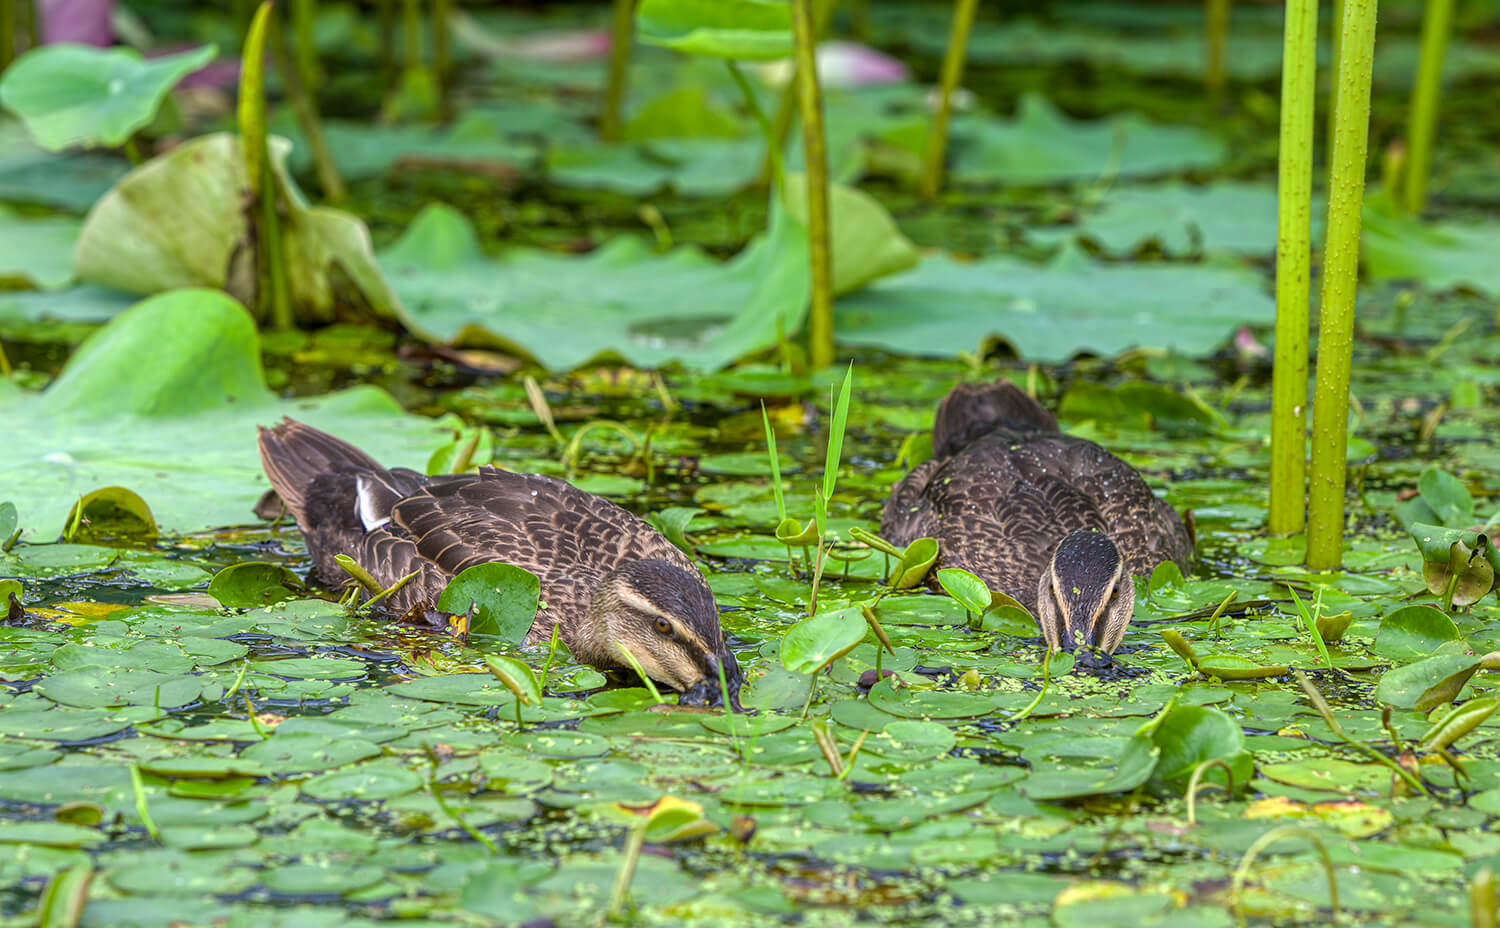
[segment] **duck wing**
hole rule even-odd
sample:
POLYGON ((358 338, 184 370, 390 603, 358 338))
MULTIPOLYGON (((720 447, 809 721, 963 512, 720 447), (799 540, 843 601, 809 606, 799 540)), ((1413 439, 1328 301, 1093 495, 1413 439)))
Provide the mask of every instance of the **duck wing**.
POLYGON ((418 491, 402 498, 391 507, 392 525, 368 536, 366 543, 394 561, 405 555, 409 544, 413 561, 431 565, 436 575, 446 579, 476 564, 501 560, 523 568, 539 576, 542 598, 553 621, 574 621, 586 613, 594 588, 605 575, 631 561, 655 557, 689 570, 696 570, 684 553, 643 520, 606 500, 548 476, 513 473, 482 466, 479 474, 428 479, 418 491))

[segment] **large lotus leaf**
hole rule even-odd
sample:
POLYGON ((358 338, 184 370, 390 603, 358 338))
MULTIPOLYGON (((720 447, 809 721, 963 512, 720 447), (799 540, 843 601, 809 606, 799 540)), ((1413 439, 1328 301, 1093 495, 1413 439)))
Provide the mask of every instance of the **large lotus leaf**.
MULTIPOLYGON (((833 285, 836 295, 851 292, 880 277, 909 268, 918 263, 919 255, 913 243, 902 234, 888 211, 874 198, 858 189, 840 184, 832 184, 829 189, 833 285)), ((805 173, 794 173, 786 175, 782 198, 789 212, 805 224, 807 212, 807 190, 805 173)))
POLYGON ((1483 292, 1490 297, 1500 296, 1500 262, 1496 262, 1496 243, 1500 241, 1500 223, 1492 221, 1456 221, 1426 222, 1401 210, 1386 197, 1372 197, 1364 208, 1361 244, 1364 261, 1372 279, 1412 279, 1438 290, 1464 287, 1483 292))
POLYGON ((1156 125, 1137 114, 1126 114, 1099 121, 1074 121, 1038 94, 1022 96, 1016 117, 1010 120, 973 116, 955 121, 953 129, 954 154, 953 177, 960 182, 1043 185, 1113 176, 1152 176, 1217 166, 1227 154, 1225 143, 1198 128, 1156 125))
POLYGON ((764 161, 764 143, 753 139, 677 138, 613 144, 586 143, 549 149, 545 162, 548 181, 566 187, 607 190, 641 197, 669 187, 681 195, 692 197, 720 197, 745 188, 757 178, 764 161))
MULTIPOLYGON (((87 216, 74 256, 74 271, 80 280, 142 295, 189 287, 224 288, 250 305, 254 294, 253 256, 246 246, 248 232, 245 213, 247 183, 241 141, 232 134, 220 133, 197 138, 134 169, 97 203, 87 216)), ((308 207, 283 168, 289 143, 274 138, 271 157, 288 197, 283 225, 294 311, 300 320, 320 323, 347 316, 394 316, 394 300, 374 260, 366 227, 354 216, 325 207, 308 207)))
POLYGON ((1269 325, 1274 320, 1274 304, 1255 275, 1235 269, 1165 264, 1114 265, 1098 262, 1067 248, 1047 265, 1036 265, 1005 256, 967 264, 946 256, 929 257, 916 267, 842 299, 837 306, 836 337, 845 344, 877 347, 907 355, 946 357, 977 349, 990 334, 1005 339, 1027 360, 1056 364, 1084 351, 1110 357, 1134 346, 1165 348, 1186 355, 1205 355, 1216 349, 1239 324, 1269 325))
MULTIPOLYGON (((1087 211, 1078 224, 1077 236, 1095 242, 1104 252, 1114 255, 1127 255, 1150 242, 1170 256, 1223 252, 1263 257, 1275 253, 1277 236, 1277 195, 1274 186, 1223 180, 1203 187, 1175 183, 1114 189, 1097 206, 1087 211)), ((1315 203, 1312 213, 1312 241, 1321 241, 1323 220, 1321 204, 1315 203)))
POLYGON ((74 145, 116 147, 124 144, 134 132, 150 123, 168 92, 179 80, 210 62, 218 51, 212 45, 146 61, 137 51, 123 47, 104 49, 68 43, 54 43, 28 51, 9 68, 0 82, 0 103, 23 118, 38 143, 54 152, 74 145))
POLYGON ((643 43, 667 47, 689 53, 736 59, 773 59, 787 57, 793 51, 790 6, 782 0, 641 0, 636 13, 638 39, 643 43))
POLYGON ((658 256, 635 238, 619 238, 580 258, 527 249, 511 251, 498 261, 484 257, 469 221, 450 207, 434 205, 422 211, 396 244, 381 253, 380 262, 401 301, 403 322, 422 337, 451 344, 493 346, 531 356, 551 370, 568 370, 598 358, 618 357, 635 366, 654 367, 674 361, 698 370, 712 370, 775 344, 780 336, 798 331, 805 313, 809 294, 806 231, 780 210, 774 211, 769 231, 724 265, 687 246, 658 256))
POLYGON ((75 219, 64 217, 23 218, 0 206, 0 290, 33 287, 40 289, 55 289, 65 286, 72 277, 72 252, 81 224, 75 219))
POLYGON ((0 484, 16 504, 29 538, 54 537, 77 496, 104 485, 127 486, 149 503, 163 532, 181 532, 251 522, 251 508, 267 485, 257 457, 255 428, 288 414, 352 440, 383 462, 419 468, 447 433, 431 420, 406 415, 389 395, 373 387, 360 387, 313 400, 280 401, 266 387, 258 356, 257 332, 244 309, 220 292, 193 290, 160 295, 126 311, 82 345, 56 381, 41 395, 0 388, 0 417, 6 424, 5 454, 0 455, 0 484))

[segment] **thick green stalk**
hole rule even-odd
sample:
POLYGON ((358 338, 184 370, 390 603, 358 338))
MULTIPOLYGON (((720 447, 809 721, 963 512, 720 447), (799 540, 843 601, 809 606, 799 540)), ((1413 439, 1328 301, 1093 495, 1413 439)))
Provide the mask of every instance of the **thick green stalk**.
POLYGON ((622 110, 627 86, 631 46, 633 38, 635 0, 613 0, 613 15, 610 58, 604 110, 600 120, 600 136, 605 141, 617 141, 620 135, 622 110))
POLYGON ((828 169, 821 96, 816 61, 816 31, 813 8, 814 0, 793 0, 792 7, 796 55, 799 106, 801 118, 808 203, 807 215, 810 244, 811 281, 811 308, 809 320, 809 356, 811 365, 817 370, 829 366, 834 358, 833 298, 828 169))
POLYGON ((1330 32, 1330 47, 1328 109, 1325 142, 1325 156, 1330 158, 1335 133, 1337 85, 1341 58, 1343 13, 1345 0, 1332 0, 1330 32))
POLYGON ((420 68, 422 63, 421 12, 421 0, 403 0, 402 9, 402 19, 403 37, 405 45, 403 66, 407 71, 420 68))
MULTIPOLYGON (((272 30, 270 40, 276 66, 282 75, 285 93, 292 106, 312 157, 319 185, 326 199, 335 202, 340 201, 346 196, 346 188, 323 135, 315 98, 302 82, 301 69, 289 67, 282 30, 272 30)), ((299 34, 296 39, 300 44, 304 38, 299 34)))
POLYGON ((293 0, 291 7, 291 16, 295 41, 294 53, 297 77, 307 92, 315 94, 319 85, 319 68, 316 45, 314 39, 314 25, 316 17, 316 0, 293 0))
POLYGON ((1273 535, 1301 532, 1305 521, 1306 485, 1305 463, 1310 275, 1310 218, 1316 84, 1317 0, 1289 0, 1285 14, 1278 168, 1278 237, 1276 266, 1276 295, 1277 313, 1272 405, 1269 530, 1273 535))
POLYGON ((9 66, 14 54, 16 29, 15 6, 13 0, 0 0, 0 74, 9 66))
POLYGON ((40 30, 40 13, 38 7, 41 0, 21 0, 24 14, 24 22, 27 39, 27 48, 38 48, 42 44, 40 30))
POLYGON ((395 18, 395 0, 376 0, 378 28, 380 41, 379 54, 380 71, 388 83, 392 81, 396 71, 394 46, 395 18))
POLYGON ((1408 212, 1419 213, 1425 208, 1428 179, 1437 119, 1443 62, 1452 13, 1452 0, 1426 0, 1421 36, 1421 51, 1410 111, 1408 131, 1408 156, 1404 174, 1403 202, 1408 212))
POLYGON ((921 194, 927 198, 935 197, 942 184, 952 97, 962 78, 968 41, 979 0, 956 0, 948 45, 942 65, 940 99, 928 140, 925 167, 921 183, 921 194))
POLYGON ((448 111, 449 91, 451 76, 451 52, 449 38, 450 0, 432 0, 431 15, 434 78, 437 86, 440 105, 446 119, 448 111))
POLYGON ((1350 370, 1358 269, 1362 204, 1365 179, 1377 0, 1345 0, 1340 62, 1335 95, 1338 116, 1332 148, 1327 230, 1324 250, 1310 476, 1306 564, 1315 569, 1335 569, 1341 563, 1346 477, 1346 452, 1350 370))
MULTIPOLYGON (((769 149, 757 182, 763 185, 775 178, 775 161, 785 150, 797 108, 800 83, 796 75, 795 60, 793 73, 782 91, 772 123, 774 151, 769 149)), ((814 0, 814 22, 819 40, 826 35, 828 25, 836 0, 814 0)))
POLYGON ((1210 94, 1217 97, 1223 90, 1225 82, 1225 64, 1230 6, 1230 0, 1206 0, 1205 25, 1206 60, 1205 65, 1205 86, 1210 94))

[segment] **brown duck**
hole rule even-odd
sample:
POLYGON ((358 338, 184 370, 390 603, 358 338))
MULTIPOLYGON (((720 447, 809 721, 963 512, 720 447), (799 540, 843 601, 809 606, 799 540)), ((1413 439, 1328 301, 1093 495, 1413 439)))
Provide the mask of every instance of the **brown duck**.
POLYGON ((1194 548, 1182 519, 1167 503, 1156 497, 1135 469, 1093 442, 1059 433, 1056 417, 1007 380, 982 385, 960 384, 949 392, 939 405, 933 430, 934 457, 911 471, 893 490, 883 512, 881 534, 891 542, 904 545, 923 536, 939 541, 939 566, 964 568, 1031 609, 1052 649, 1092 648, 1109 655, 1119 645, 1134 610, 1133 575, 1147 575, 1164 560, 1188 567, 1194 548))
POLYGON ((647 523, 610 502, 554 478, 481 467, 478 474, 429 477, 404 468, 387 469, 349 443, 288 418, 272 428, 258 429, 262 465, 278 496, 303 533, 318 581, 335 587, 348 580, 334 556, 349 554, 386 587, 415 570, 419 575, 391 597, 391 608, 403 610, 420 603, 435 603, 451 577, 479 563, 502 561, 527 569, 539 578, 544 607, 527 638, 528 644, 550 640, 554 625, 576 659, 603 669, 629 669, 617 645, 625 645, 650 677, 680 692, 682 704, 720 704, 720 669, 736 707, 742 673, 724 638, 715 601, 703 577, 683 553, 647 523))

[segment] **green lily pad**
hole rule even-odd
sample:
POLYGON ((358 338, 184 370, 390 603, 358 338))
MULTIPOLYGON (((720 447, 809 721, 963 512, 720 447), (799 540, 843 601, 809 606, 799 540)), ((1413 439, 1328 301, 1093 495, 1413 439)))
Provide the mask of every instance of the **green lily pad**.
POLYGON ((1414 279, 1437 291, 1463 287, 1480 291, 1492 297, 1500 296, 1500 267, 1494 262, 1492 245, 1500 229, 1494 222, 1450 221, 1439 222, 1425 221, 1402 210, 1387 197, 1371 197, 1364 206, 1361 236, 1361 255, 1372 279, 1414 279))
POLYGON ((97 829, 58 822, 22 822, 0 825, 0 844, 32 844, 52 847, 85 848, 97 846, 107 840, 107 835, 97 829))
POLYGON ((369 886, 383 879, 385 874, 382 868, 327 861, 314 863, 289 864, 266 871, 261 878, 261 883, 270 891, 286 895, 313 895, 346 894, 369 886))
MULTIPOLYGON (((1147 244, 1155 244, 1167 255, 1178 257, 1207 253, 1228 253, 1252 256, 1270 255, 1275 252, 1277 232, 1277 194, 1273 186, 1232 181, 1219 181, 1208 185, 1192 186, 1176 183, 1114 189, 1096 206, 1087 211, 1077 226, 1076 236, 1094 242, 1107 254, 1126 257, 1147 244)), ((1312 241, 1321 241, 1323 211, 1317 203, 1312 210, 1312 241)))
POLYGON ((1430 605, 1417 604, 1396 609, 1381 620, 1375 641, 1371 650, 1382 656, 1398 660, 1412 660, 1430 655, 1442 644, 1460 639, 1460 634, 1454 622, 1444 612, 1430 605))
POLYGON ((1154 783, 1178 792, 1185 785, 1196 767, 1207 761, 1218 760, 1225 762, 1233 770, 1237 788, 1249 780, 1252 769, 1251 757, 1244 749, 1244 736, 1239 724, 1222 710, 1206 706, 1179 705, 1168 712, 1151 732, 1151 741, 1160 751, 1160 757, 1151 777, 1154 783))
POLYGON ((21 117, 39 144, 52 151, 74 146, 122 146, 133 133, 150 123, 167 94, 178 81, 212 61, 218 50, 211 45, 146 61, 136 50, 121 46, 105 49, 70 43, 54 43, 28 51, 9 67, 0 83, 0 103, 21 117))
POLYGON ((275 773, 285 774, 328 770, 381 754, 380 748, 371 742, 353 738, 333 739, 320 734, 299 734, 275 735, 268 739, 250 746, 240 753, 241 758, 261 764, 266 769, 275 773))
POLYGON ((1482 666, 1478 657, 1461 654, 1439 654, 1387 671, 1381 678, 1375 690, 1375 699, 1397 708, 1425 711, 1455 698, 1468 680, 1482 666))
POLYGON ((815 673, 850 651, 863 640, 869 628, 859 609, 851 607, 817 614, 796 624, 784 636, 781 647, 782 662, 787 669, 799 673, 815 673))
POLYGON ((942 691, 894 689, 889 680, 883 680, 871 688, 868 697, 870 705, 889 714, 905 718, 966 718, 987 715, 999 707, 1001 700, 990 694, 976 694, 942 691))
POLYGON ((16 495, 27 535, 56 532, 80 491, 106 485, 129 486, 149 503, 163 532, 181 532, 246 522, 265 485, 255 444, 255 425, 272 423, 285 412, 315 425, 345 434, 385 463, 418 466, 443 438, 443 430, 431 421, 405 415, 384 391, 364 386, 313 401, 279 403, 265 386, 254 325, 241 307, 223 295, 209 291, 181 291, 139 303, 87 341, 42 395, 0 389, 0 411, 8 425, 8 452, 0 461, 0 481, 16 495), (160 354, 166 361, 143 367, 140 357, 160 354))
POLYGON ((405 767, 376 762, 328 772, 304 781, 300 787, 303 794, 319 800, 378 800, 406 794, 419 788, 424 784, 420 776, 405 767))
POLYGON ((526 569, 505 563, 494 562, 475 565, 463 570, 448 583, 437 601, 437 609, 452 614, 466 614, 473 610, 470 633, 493 635, 507 642, 518 645, 524 641, 533 624, 538 609, 540 585, 537 577, 526 569))
POLYGON ((294 597, 303 586, 300 578, 284 565, 266 562, 250 561, 231 565, 213 575, 208 587, 208 593, 222 605, 229 608, 262 606, 294 597))
POLYGON ((566 257, 539 251, 514 251, 498 262, 485 258, 469 221, 450 207, 429 206, 379 259, 403 307, 403 319, 412 330, 432 340, 453 344, 494 347, 531 356, 551 370, 569 370, 595 359, 616 356, 635 366, 654 367, 675 360, 697 370, 715 370, 742 356, 772 346, 780 335, 799 329, 808 297, 805 231, 780 210, 774 211, 769 231, 727 264, 719 265, 692 248, 680 248, 659 257, 635 238, 619 238, 584 257, 566 257))

